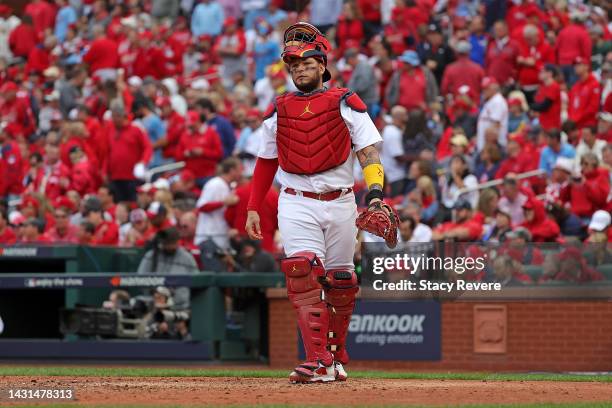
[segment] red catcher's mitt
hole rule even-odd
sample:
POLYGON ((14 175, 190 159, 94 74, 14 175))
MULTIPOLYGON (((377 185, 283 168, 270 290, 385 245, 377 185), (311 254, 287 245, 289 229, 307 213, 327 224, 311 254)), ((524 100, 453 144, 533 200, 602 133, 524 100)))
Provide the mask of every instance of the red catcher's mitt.
POLYGON ((386 243, 389 248, 394 248, 397 244, 397 231, 399 223, 398 217, 394 209, 387 204, 381 201, 376 201, 369 206, 368 209, 359 214, 356 220, 356 226, 360 229, 381 237, 385 239, 386 243))

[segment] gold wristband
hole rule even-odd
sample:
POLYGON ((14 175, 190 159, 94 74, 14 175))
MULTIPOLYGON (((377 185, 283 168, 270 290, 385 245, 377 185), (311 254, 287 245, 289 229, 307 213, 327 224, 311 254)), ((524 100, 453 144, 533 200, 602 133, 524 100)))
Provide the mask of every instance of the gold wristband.
POLYGON ((373 184, 378 184, 382 187, 384 184, 384 170, 382 164, 378 163, 374 164, 371 164, 365 167, 363 170, 364 179, 369 189, 373 184))

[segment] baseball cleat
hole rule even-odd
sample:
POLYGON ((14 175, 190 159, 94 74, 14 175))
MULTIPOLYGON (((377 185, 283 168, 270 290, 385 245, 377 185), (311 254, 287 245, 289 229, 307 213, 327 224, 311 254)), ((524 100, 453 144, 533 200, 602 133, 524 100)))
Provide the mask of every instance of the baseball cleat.
POLYGON ((303 383, 315 383, 335 381, 337 373, 333 365, 327 367, 322 365, 314 365, 311 363, 306 363, 298 366, 295 370, 291 372, 289 378, 290 382, 294 384, 303 383))
POLYGON ((334 362, 335 370, 336 371, 336 375, 335 379, 338 381, 346 381, 348 377, 347 373, 344 368, 342 364, 338 362, 334 362))

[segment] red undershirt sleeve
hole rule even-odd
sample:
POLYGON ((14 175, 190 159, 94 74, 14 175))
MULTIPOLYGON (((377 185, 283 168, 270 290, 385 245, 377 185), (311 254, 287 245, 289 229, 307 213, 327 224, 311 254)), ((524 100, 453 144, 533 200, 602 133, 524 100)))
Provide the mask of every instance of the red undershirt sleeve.
POLYGON ((271 186, 278 167, 278 158, 268 159, 258 157, 256 163, 253 175, 251 192, 247 208, 250 211, 258 211, 265 197, 271 186))
POLYGON ((201 206, 198 210, 201 212, 211 212, 220 208, 224 206, 224 202, 222 201, 217 201, 213 202, 209 202, 201 206))

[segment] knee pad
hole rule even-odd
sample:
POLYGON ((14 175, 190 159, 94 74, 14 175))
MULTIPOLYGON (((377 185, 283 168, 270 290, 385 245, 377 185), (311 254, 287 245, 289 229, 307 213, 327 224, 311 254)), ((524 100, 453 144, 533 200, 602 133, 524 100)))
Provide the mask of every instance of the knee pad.
POLYGON ((298 252, 291 257, 281 260, 281 270, 285 274, 288 297, 296 311, 298 324, 302 337, 307 361, 320 362, 326 366, 332 365, 333 357, 327 347, 327 337, 329 329, 329 311, 327 303, 323 301, 321 279, 326 275, 321 260, 312 252, 298 252))
POLYGON ((327 348, 333 355, 335 360, 343 364, 347 364, 349 360, 348 354, 345 348, 346 339, 350 322, 354 307, 356 294, 359 290, 357 277, 354 271, 344 270, 331 270, 327 272, 325 290, 325 300, 328 304, 330 308, 330 319, 328 335, 328 343, 327 348))

